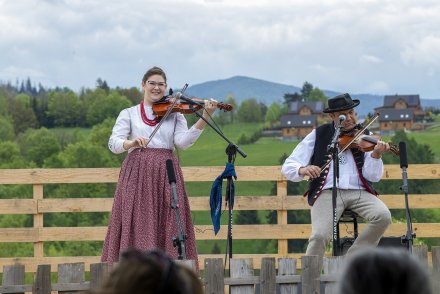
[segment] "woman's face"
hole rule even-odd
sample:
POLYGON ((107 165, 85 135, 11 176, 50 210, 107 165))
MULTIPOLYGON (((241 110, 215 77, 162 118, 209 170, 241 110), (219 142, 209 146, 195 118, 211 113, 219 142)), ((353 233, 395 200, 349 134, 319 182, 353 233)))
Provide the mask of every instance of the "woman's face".
POLYGON ((150 105, 159 100, 163 97, 167 86, 164 78, 160 75, 151 75, 143 85, 142 83, 142 87, 144 91, 144 103, 148 105, 150 105))

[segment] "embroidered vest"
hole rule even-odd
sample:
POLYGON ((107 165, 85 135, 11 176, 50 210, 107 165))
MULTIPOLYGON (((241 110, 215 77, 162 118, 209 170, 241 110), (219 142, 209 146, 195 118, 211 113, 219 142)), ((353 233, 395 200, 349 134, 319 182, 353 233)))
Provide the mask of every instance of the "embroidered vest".
MULTIPOLYGON (((333 137, 335 130, 332 123, 331 123, 320 126, 316 130, 316 139, 314 147, 314 152, 311 159, 311 164, 320 167, 324 166, 327 160, 331 159, 331 155, 327 148, 333 137)), ((327 177, 330 166, 329 164, 321 173, 319 177, 310 181, 308 191, 303 195, 308 197, 308 202, 310 206, 312 206, 321 193, 327 177)), ((353 155, 361 182, 367 192, 377 196, 379 194, 374 189, 371 182, 365 179, 362 174, 362 168, 364 164, 364 152, 357 149, 350 149, 353 155)), ((365 132, 369 133, 367 129, 365 132)))

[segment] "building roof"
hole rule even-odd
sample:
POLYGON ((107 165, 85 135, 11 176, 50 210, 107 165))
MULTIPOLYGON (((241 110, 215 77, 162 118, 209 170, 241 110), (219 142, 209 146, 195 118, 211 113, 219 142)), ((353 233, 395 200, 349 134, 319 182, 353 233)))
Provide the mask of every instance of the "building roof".
POLYGON ((399 99, 403 100, 407 103, 408 107, 414 107, 421 106, 420 102, 420 98, 419 95, 399 95, 395 94, 397 95, 385 95, 384 98, 384 106, 382 107, 393 107, 396 101, 400 100, 399 99))
POLYGON ((380 122, 393 121, 410 121, 414 119, 414 110, 412 109, 402 109, 386 108, 382 108, 378 119, 380 122))
POLYGON ((282 116, 281 115, 280 123, 282 128, 297 127, 315 127, 315 126, 317 122, 317 116, 315 115, 303 115, 287 114, 282 116))
POLYGON ((321 101, 295 101, 289 103, 289 113, 299 113, 299 110, 304 106, 305 106, 310 109, 313 114, 317 114, 322 112, 324 108, 324 103, 321 101))

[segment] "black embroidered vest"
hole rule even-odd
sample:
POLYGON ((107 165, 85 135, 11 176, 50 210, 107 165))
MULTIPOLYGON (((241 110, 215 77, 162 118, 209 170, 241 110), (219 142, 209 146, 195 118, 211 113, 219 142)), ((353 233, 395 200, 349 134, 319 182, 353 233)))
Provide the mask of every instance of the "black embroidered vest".
MULTIPOLYGON (((327 160, 331 159, 330 153, 327 149, 327 147, 330 143, 333 137, 335 130, 333 124, 329 123, 321 126, 316 129, 316 138, 314 148, 314 152, 311 159, 311 164, 320 167, 324 166, 327 160)), ((308 197, 308 202, 310 206, 312 206, 321 193, 323 187, 327 177, 330 165, 328 165, 321 173, 319 177, 310 182, 308 190, 304 195, 308 197)), ((364 164, 364 152, 357 149, 350 149, 354 157, 358 172, 359 177, 363 185, 368 192, 375 195, 379 195, 372 186, 372 183, 364 178, 362 174, 362 168, 364 164)), ((367 129, 365 133, 368 133, 367 129)))

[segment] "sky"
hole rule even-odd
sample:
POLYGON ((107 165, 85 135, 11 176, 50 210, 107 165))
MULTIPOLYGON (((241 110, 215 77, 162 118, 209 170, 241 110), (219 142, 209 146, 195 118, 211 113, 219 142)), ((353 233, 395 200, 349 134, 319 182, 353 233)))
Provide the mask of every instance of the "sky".
POLYGON ((192 85, 239 75, 301 87, 306 80, 320 89, 361 94, 417 94, 426 99, 440 99, 440 1, 435 0, 259 0, 10 0, 0 0, 0 81, 14 84, 29 77, 34 84, 39 83, 46 87, 67 87, 78 92, 82 87, 94 88, 99 77, 113 87, 140 87, 142 76, 152 66, 162 67, 167 74, 169 86, 181 88, 185 83, 192 85))

